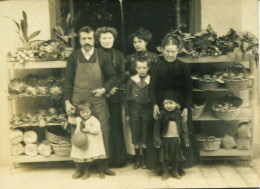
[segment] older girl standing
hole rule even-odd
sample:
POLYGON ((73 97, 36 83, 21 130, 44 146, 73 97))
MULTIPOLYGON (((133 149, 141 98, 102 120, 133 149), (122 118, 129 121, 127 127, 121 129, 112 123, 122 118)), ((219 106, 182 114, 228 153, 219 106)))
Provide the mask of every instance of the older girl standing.
POLYGON ((114 68, 117 76, 117 79, 115 84, 111 91, 109 91, 107 101, 108 106, 110 115, 110 138, 109 140, 110 146, 111 162, 112 166, 123 166, 126 162, 126 151, 124 138, 122 118, 121 93, 120 95, 119 89, 124 81, 124 58, 123 54, 119 51, 113 48, 114 42, 117 36, 117 30, 112 27, 101 27, 96 30, 95 36, 97 40, 101 47, 100 49, 104 52, 108 53, 113 63, 114 68))

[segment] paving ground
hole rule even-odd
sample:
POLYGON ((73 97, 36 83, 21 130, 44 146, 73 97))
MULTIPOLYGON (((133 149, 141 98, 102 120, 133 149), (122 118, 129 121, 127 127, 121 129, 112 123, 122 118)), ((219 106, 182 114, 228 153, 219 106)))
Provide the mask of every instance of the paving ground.
POLYGON ((21 167, 15 169, 11 169, 6 167, 1 167, 0 178, 0 189, 18 189, 22 188, 31 189, 58 189, 97 188, 118 188, 122 189, 143 188, 216 188, 239 187, 260 187, 260 159, 256 159, 255 158, 253 168, 244 163, 233 163, 232 161, 212 162, 205 162, 202 164, 186 170, 186 176, 179 180, 171 178, 166 181, 161 181, 161 178, 151 171, 145 169, 133 170, 131 163, 126 166, 127 167, 112 169, 118 174, 114 177, 105 176, 107 178, 100 180, 97 173, 92 173, 90 178, 83 180, 73 180, 71 177, 74 171, 74 165, 70 162, 44 163, 37 163, 21 165, 21 167))

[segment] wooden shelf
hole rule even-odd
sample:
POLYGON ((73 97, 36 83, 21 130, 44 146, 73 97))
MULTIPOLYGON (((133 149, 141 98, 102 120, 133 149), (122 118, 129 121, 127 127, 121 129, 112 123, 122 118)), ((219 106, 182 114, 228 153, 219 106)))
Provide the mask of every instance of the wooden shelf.
POLYGON ((229 89, 225 88, 219 88, 212 90, 202 90, 197 88, 193 88, 193 91, 197 92, 200 91, 217 91, 215 92, 220 91, 231 91, 229 89))
POLYGON ((223 56, 218 56, 214 57, 210 56, 194 58, 190 57, 179 57, 177 58, 183 62, 188 63, 222 63, 233 62, 233 60, 229 57, 226 55, 221 55, 223 56))
POLYGON ((200 155, 203 156, 251 156, 252 152, 252 150, 245 150, 229 149, 231 150, 224 149, 220 149, 218 150, 210 151, 206 151, 200 150, 200 155))
MULTIPOLYGON (((213 110, 209 109, 205 109, 203 114, 200 118, 192 120, 195 121, 210 121, 221 120, 215 116, 213 110)), ((251 108, 241 108, 239 115, 233 120, 250 120, 251 118, 251 108)))
POLYGON ((58 60, 56 61, 51 61, 35 62, 27 62, 23 65, 18 63, 19 62, 8 62, 8 69, 37 69, 60 68, 66 68, 66 61, 58 60))
POLYGON ((8 100, 16 100, 24 98, 50 98, 54 100, 60 100, 61 100, 61 96, 59 99, 57 98, 58 99, 51 97, 53 96, 47 95, 43 95, 31 96, 27 95, 29 96, 23 95, 9 95, 8 98, 8 100))
POLYGON ((22 163, 37 162, 43 162, 60 161, 70 161, 74 159, 69 156, 60 156, 53 154, 48 157, 46 157, 42 155, 32 156, 24 155, 16 156, 12 156, 12 162, 18 163, 22 163))
MULTIPOLYGON (((39 124, 26 124, 17 126, 15 125, 10 124, 11 127, 14 128, 29 127, 40 127, 39 124)), ((62 124, 58 123, 49 123, 47 124, 45 124, 47 125, 42 127, 51 126, 59 126, 62 124)))

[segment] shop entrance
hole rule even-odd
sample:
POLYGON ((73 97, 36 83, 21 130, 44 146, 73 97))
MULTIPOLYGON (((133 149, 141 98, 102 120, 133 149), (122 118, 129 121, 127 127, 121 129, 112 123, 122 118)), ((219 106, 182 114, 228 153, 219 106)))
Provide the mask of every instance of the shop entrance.
MULTIPOLYGON (((134 50, 132 46, 127 39, 130 33, 140 27, 147 29, 153 34, 153 41, 148 45, 148 49, 153 52, 156 52, 156 46, 160 45, 161 40, 164 35, 172 29, 179 29, 184 32, 188 32, 189 28, 189 15, 190 10, 189 8, 191 0, 122 0, 124 20, 124 33, 122 25, 120 2, 119 0, 75 0, 70 2, 70 10, 68 9, 68 5, 63 4, 65 8, 63 12, 73 12, 74 19, 77 19, 75 26, 76 33, 82 26, 87 25, 91 26, 94 29, 104 26, 113 26, 118 30, 119 34, 118 38, 115 43, 114 47, 121 50, 125 48, 125 55, 131 54, 134 50)), ((76 41, 76 48, 80 47, 77 39, 76 41)))

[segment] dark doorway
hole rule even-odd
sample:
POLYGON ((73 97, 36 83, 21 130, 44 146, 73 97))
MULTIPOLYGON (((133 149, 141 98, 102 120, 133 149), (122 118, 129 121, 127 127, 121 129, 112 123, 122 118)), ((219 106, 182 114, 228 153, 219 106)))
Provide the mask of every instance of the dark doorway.
MULTIPOLYGON (((191 0, 122 0, 124 15, 124 23, 125 31, 123 35, 122 30, 121 17, 120 0, 73 0, 73 6, 74 16, 77 20, 75 27, 76 33, 83 25, 88 25, 95 29, 104 26, 113 26, 118 30, 119 34, 118 38, 115 43, 115 48, 122 50, 122 37, 124 35, 125 47, 125 55, 131 54, 134 50, 132 46, 128 41, 128 37, 131 32, 140 27, 147 29, 153 34, 153 41, 148 45, 148 49, 153 52, 157 52, 155 47, 160 45, 161 40, 165 33, 177 28, 177 23, 180 30, 184 32, 188 32, 189 24, 189 5, 191 0), (180 19, 178 23, 176 21, 176 16, 179 10, 180 19)), ((76 39, 76 41, 76 48, 80 47, 76 39)))

